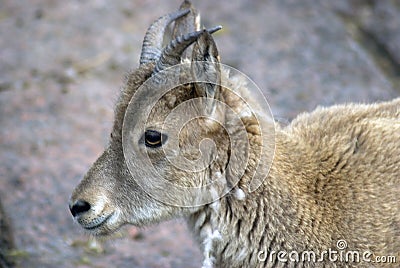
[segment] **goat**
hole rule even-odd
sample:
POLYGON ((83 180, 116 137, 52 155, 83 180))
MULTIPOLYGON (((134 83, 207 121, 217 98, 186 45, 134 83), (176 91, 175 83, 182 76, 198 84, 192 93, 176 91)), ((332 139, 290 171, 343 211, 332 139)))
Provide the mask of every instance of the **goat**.
POLYGON ((259 99, 254 97, 242 77, 233 76, 220 62, 217 47, 211 34, 220 27, 200 31, 199 13, 185 0, 180 10, 160 18, 150 26, 144 38, 139 67, 129 74, 115 110, 115 119, 109 145, 74 190, 69 203, 70 210, 75 220, 93 235, 109 235, 127 224, 142 226, 184 216, 204 254, 203 267, 279 267, 283 266, 334 267, 369 265, 375 257, 392 255, 398 258, 400 247, 400 97, 391 101, 371 104, 348 104, 316 109, 314 112, 301 114, 285 127, 275 122, 260 108, 259 99), (170 44, 162 48, 165 28, 174 21, 174 27, 170 44), (358 252, 369 259, 355 260, 343 259, 348 252, 358 252), (335 259, 328 258, 328 249, 336 250, 335 259), (150 108, 148 100, 158 94, 157 100, 150 108), (201 168, 193 167, 190 163, 200 164, 201 168), (212 140, 213 144, 208 146, 205 140, 212 140), (255 187, 251 187, 257 177, 255 187), (181 118, 185 121, 182 127, 181 118))

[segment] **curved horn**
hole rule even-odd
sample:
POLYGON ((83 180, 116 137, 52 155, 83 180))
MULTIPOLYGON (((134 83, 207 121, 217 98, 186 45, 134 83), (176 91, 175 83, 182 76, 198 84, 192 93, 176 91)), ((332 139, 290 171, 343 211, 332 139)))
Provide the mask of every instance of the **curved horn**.
POLYGON ((188 9, 184 10, 180 10, 166 15, 160 18, 151 24, 146 33, 143 41, 141 54, 140 59, 140 65, 147 62, 154 61, 159 59, 161 53, 162 45, 165 29, 171 22, 189 13, 191 11, 188 9))
MULTIPOLYGON (((190 13, 185 16, 182 17, 175 20, 175 22, 171 39, 175 39, 179 36, 189 33, 201 30, 200 23, 200 13, 194 8, 189 0, 184 0, 180 7, 180 10, 189 9, 190 9, 190 13)), ((186 58, 190 58, 192 54, 192 50, 189 46, 182 54, 182 59, 186 58)))
POLYGON ((209 29, 198 31, 186 34, 178 37, 170 42, 167 47, 163 50, 161 55, 154 68, 153 75, 162 71, 169 67, 173 66, 180 63, 182 54, 185 49, 198 39, 199 36, 205 31, 209 32, 211 34, 223 28, 221 26, 217 26, 209 29))

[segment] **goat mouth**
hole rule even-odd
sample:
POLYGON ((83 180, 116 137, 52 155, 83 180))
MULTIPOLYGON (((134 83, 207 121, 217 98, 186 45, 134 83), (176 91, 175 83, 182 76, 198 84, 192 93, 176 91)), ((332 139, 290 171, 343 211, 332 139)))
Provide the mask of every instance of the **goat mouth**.
POLYGON ((83 228, 87 230, 92 231, 101 227, 105 225, 114 214, 114 212, 113 212, 109 214, 110 215, 100 217, 95 220, 92 222, 86 225, 82 225, 83 228))

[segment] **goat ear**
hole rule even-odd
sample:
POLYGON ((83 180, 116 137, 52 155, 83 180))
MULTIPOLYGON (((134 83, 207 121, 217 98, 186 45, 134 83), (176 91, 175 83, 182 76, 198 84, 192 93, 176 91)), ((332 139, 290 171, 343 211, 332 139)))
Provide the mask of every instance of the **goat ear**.
POLYGON ((194 83, 196 94, 199 97, 208 98, 204 102, 206 113, 210 115, 214 113, 217 101, 220 97, 221 72, 220 68, 218 51, 215 43, 211 35, 208 31, 204 30, 200 37, 197 40, 194 46, 192 54, 191 72, 194 80, 199 82, 194 83))

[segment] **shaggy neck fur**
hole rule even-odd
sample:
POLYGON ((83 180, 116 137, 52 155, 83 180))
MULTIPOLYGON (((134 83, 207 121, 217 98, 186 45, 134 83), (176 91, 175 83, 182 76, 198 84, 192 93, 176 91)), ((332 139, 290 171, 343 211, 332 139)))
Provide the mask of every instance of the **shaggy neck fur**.
MULTIPOLYGON (((294 184, 288 182, 298 180, 297 174, 289 173, 290 170, 300 170, 302 167, 294 167, 293 163, 302 163, 307 166, 311 172, 317 169, 311 167, 306 158, 303 162, 292 159, 302 155, 302 148, 292 142, 282 130, 278 129, 276 135, 277 146, 273 165, 263 184, 254 192, 249 193, 246 187, 237 186, 227 195, 219 200, 207 205, 200 210, 188 217, 188 222, 202 248, 204 257, 203 267, 256 267, 265 265, 258 261, 257 257, 260 251, 265 251, 265 256, 268 260, 272 251, 308 249, 314 248, 323 243, 329 245, 332 240, 332 235, 336 228, 329 230, 320 226, 332 226, 332 219, 328 217, 321 219, 317 214, 322 212, 315 207, 312 199, 301 181, 294 184), (316 238, 315 233, 324 234, 316 238), (296 189, 292 189, 292 185, 296 185, 296 189), (301 239, 295 238, 301 235, 301 239)), ((245 175, 242 179, 244 181, 248 180, 245 175)), ((341 234, 336 229, 336 236, 341 234)), ((242 182, 237 185, 244 185, 242 182)))
MULTIPOLYGON (((400 244, 398 237, 398 226, 400 226, 398 199, 391 193, 398 185, 397 179, 385 176, 399 171, 398 153, 400 137, 399 133, 400 99, 391 102, 373 105, 345 105, 333 107, 329 109, 320 109, 310 114, 301 115, 289 126, 283 129, 277 126, 275 134, 276 145, 273 164, 263 183, 256 191, 249 193, 245 187, 234 188, 229 194, 217 201, 204 207, 188 217, 188 222, 203 250, 205 259, 202 267, 276 267, 278 260, 275 253, 282 250, 299 252, 308 251, 321 252, 328 249, 337 249, 336 242, 343 238, 348 244, 347 250, 369 251, 376 255, 397 254, 400 244), (260 262, 257 258, 261 250, 267 262, 260 262), (373 161, 377 159, 387 159, 378 165, 373 161), (346 120, 342 120, 342 114, 346 114, 346 120), (365 168, 376 165, 374 169, 365 168), (323 131, 317 132, 323 126, 323 131)), ((312 263, 304 263, 313 267, 324 265, 331 267, 344 265, 324 259, 324 262, 312 263)), ((242 180, 248 180, 246 173, 242 180)))

